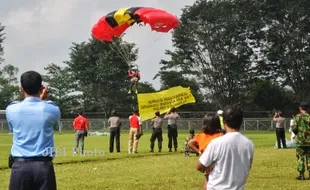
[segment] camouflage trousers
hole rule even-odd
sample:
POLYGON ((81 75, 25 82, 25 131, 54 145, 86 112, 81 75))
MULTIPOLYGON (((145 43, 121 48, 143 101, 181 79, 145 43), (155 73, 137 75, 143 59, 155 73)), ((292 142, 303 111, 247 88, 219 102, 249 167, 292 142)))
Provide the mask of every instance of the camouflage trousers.
POLYGON ((310 147, 297 147, 296 149, 297 165, 297 171, 300 172, 305 172, 305 164, 306 164, 307 170, 308 171, 310 172, 310 147), (306 163, 305 162, 306 160, 306 163))

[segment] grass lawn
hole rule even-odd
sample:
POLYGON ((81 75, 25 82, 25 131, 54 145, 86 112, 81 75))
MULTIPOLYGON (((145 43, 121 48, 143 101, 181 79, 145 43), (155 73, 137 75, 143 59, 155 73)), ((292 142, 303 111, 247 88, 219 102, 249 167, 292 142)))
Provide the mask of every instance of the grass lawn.
MULTIPOLYGON (((128 155, 127 150, 128 135, 127 131, 123 131, 121 138, 121 153, 109 153, 109 136, 103 136, 97 137, 92 135, 86 138, 85 150, 104 150, 106 155, 102 156, 97 155, 89 156, 72 155, 72 147, 74 144, 74 135, 69 133, 65 134, 55 134, 55 143, 57 147, 61 147, 66 152, 66 156, 59 156, 54 159, 58 190, 96 190, 109 189, 113 190, 130 189, 176 189, 180 190, 195 189, 202 189, 204 178, 202 174, 195 170, 195 166, 198 159, 194 154, 190 157, 186 157, 180 152, 186 136, 186 132, 179 134, 179 152, 175 152, 169 153, 167 146, 167 133, 164 131, 164 136, 163 149, 162 153, 149 153, 149 145, 150 133, 145 133, 141 138, 139 145, 139 153, 135 155, 128 155)), ((298 181, 294 179, 297 175, 295 149, 274 149, 275 138, 275 134, 271 132, 246 132, 245 134, 254 142, 255 148, 254 164, 246 185, 246 189, 253 190, 274 190, 309 189, 310 181, 298 181)), ((8 189, 8 184, 10 175, 10 171, 7 167, 7 159, 10 149, 12 136, 7 134, 0 134, 0 189, 8 189)))

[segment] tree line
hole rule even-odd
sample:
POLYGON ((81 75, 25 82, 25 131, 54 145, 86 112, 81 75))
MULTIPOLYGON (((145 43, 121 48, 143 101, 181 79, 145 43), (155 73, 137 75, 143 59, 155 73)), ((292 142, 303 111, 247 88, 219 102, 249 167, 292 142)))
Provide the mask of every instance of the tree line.
MULTIPOLYGON (((160 78, 161 90, 179 85, 191 88, 197 103, 192 105, 184 105, 179 109, 192 111, 213 110, 219 109, 228 104, 241 104, 245 110, 252 111, 295 110, 300 101, 310 101, 310 16, 310 1, 304 0, 267 0, 263 1, 251 0, 215 0, 211 1, 199 0, 192 5, 183 8, 180 18, 180 25, 173 33, 172 38, 173 50, 165 50, 170 59, 160 61, 160 70, 154 79, 160 78)), ((54 63, 50 63, 45 69, 44 81, 49 84, 50 92, 50 99, 56 102, 61 108, 63 116, 81 110, 92 112, 103 112, 109 115, 112 110, 127 111, 137 107, 136 97, 127 94, 130 79, 127 75, 128 65, 115 50, 125 50, 130 55, 132 63, 137 60, 138 48, 135 44, 127 43, 122 38, 113 40, 113 49, 109 43, 91 38, 84 42, 71 44, 69 60, 64 61, 65 66, 61 67, 54 63)), ((3 56, 4 50, 3 43, 5 39, 4 26, 0 24, 0 63, 2 67, 0 74, 0 109, 5 109, 6 105, 13 100, 22 98, 18 90, 17 76, 18 68, 10 64, 4 64, 3 56)), ((151 83, 141 82, 139 88, 140 92, 156 92, 151 83)))

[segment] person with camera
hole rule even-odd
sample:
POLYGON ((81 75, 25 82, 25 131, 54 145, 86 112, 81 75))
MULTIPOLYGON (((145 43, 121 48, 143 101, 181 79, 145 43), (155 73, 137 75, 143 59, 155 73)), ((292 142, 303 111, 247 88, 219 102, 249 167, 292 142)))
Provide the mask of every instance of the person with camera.
POLYGON ((177 139, 178 135, 178 129, 177 131, 178 126, 177 124, 177 120, 181 118, 180 117, 176 112, 176 110, 173 106, 168 113, 164 116, 164 119, 168 119, 168 144, 169 152, 172 152, 172 140, 173 142, 175 151, 177 151, 178 145, 177 139))
POLYGON ((143 134, 142 127, 142 122, 139 116, 138 117, 138 112, 136 109, 129 118, 130 131, 129 134, 128 151, 129 154, 136 154, 137 152, 138 145, 139 139, 143 134))
POLYGON ((276 112, 273 118, 273 120, 276 124, 276 132, 277 144, 278 148, 281 148, 281 141, 282 143, 283 148, 284 148, 288 147, 286 146, 285 131, 284 125, 285 119, 282 112, 276 112))
POLYGON ((163 137, 162 136, 162 127, 163 121, 161 117, 160 119, 160 112, 158 111, 154 113, 156 117, 151 120, 152 128, 153 128, 153 132, 150 139, 151 144, 150 145, 150 152, 154 152, 154 148, 155 144, 154 145, 156 138, 158 141, 158 151, 161 152, 162 146, 163 137))
POLYGON ((42 76, 38 73, 34 71, 27 71, 21 75, 21 91, 24 95, 24 100, 20 102, 16 101, 8 105, 6 109, 6 117, 10 131, 13 135, 13 142, 9 159, 9 168, 11 168, 11 174, 9 186, 9 190, 30 190, 34 189, 57 190, 55 173, 52 160, 55 155, 54 138, 53 140, 54 128, 59 128, 60 118, 60 110, 58 106, 51 101, 46 101, 48 94, 48 88, 42 85, 42 76))
POLYGON ((80 153, 83 154, 84 154, 84 140, 87 135, 89 124, 88 125, 88 120, 84 117, 82 112, 79 112, 77 117, 74 119, 73 124, 74 129, 75 133, 75 143, 74 154, 76 154, 79 152, 78 150, 80 144, 80 153))
POLYGON ((116 151, 119 152, 120 152, 120 128, 122 124, 119 117, 117 115, 116 111, 112 111, 111 116, 108 120, 110 132, 110 139, 109 148, 109 152, 112 153, 114 149, 114 140, 115 138, 116 146, 116 151))

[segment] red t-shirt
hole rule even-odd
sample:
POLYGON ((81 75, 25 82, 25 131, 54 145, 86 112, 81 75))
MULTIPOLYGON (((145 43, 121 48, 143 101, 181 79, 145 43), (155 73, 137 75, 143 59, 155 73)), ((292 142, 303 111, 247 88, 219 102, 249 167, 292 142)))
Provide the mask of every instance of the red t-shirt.
POLYGON ((88 120, 84 117, 80 115, 79 117, 78 115, 77 119, 76 117, 73 123, 74 129, 79 130, 85 130, 86 128, 87 126, 88 128, 88 120))
POLYGON ((129 117, 130 127, 133 128, 139 128, 140 124, 139 117, 137 115, 133 114, 133 115, 129 117))

